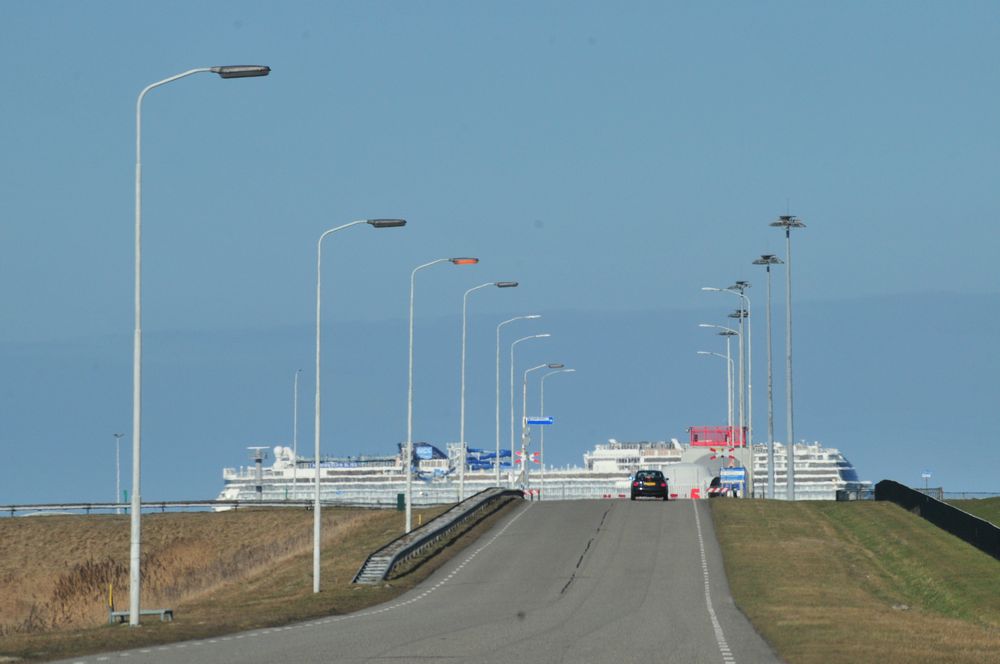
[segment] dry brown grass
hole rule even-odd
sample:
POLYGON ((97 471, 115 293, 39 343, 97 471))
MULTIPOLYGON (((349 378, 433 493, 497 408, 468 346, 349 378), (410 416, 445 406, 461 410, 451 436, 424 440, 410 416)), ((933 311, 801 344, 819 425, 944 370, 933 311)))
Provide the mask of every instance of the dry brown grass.
MULTIPOLYGON (((127 609, 129 525, 127 516, 62 516, 0 520, 0 579, 4 580, 0 597, 0 655, 42 660, 204 637, 353 611, 393 598, 421 580, 499 519, 504 510, 489 518, 406 576, 378 586, 352 586, 351 581, 367 554, 402 533, 404 517, 401 513, 375 510, 327 509, 324 513, 323 563, 321 573, 323 592, 312 594, 312 512, 277 510, 155 515, 144 517, 143 537, 148 571, 143 583, 143 607, 168 606, 176 611, 173 623, 161 623, 155 618, 144 618, 142 629, 107 625, 106 579, 115 579, 119 608, 127 609)), ((424 522, 447 508, 414 511, 424 522)))
POLYGON ((785 660, 794 663, 878 662, 883 663, 1000 662, 1000 562, 889 503, 827 503, 713 500, 713 513, 734 600, 785 660))

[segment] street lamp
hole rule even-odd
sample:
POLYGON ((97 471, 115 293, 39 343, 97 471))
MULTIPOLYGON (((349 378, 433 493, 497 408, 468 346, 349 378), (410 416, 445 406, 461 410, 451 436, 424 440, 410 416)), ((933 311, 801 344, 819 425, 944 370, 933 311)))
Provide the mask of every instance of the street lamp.
POLYGON ((406 221, 402 219, 360 219, 328 230, 322 233, 317 242, 316 301, 315 381, 314 418, 315 489, 314 494, 314 536, 313 559, 313 593, 320 593, 320 553, 321 531, 321 501, 320 496, 321 472, 320 468, 321 396, 321 374, 320 367, 321 345, 321 285, 323 240, 333 233, 362 224, 367 224, 374 228, 405 227, 406 221))
MULTIPOLYGON (((514 413, 515 409, 514 404, 514 376, 515 358, 514 351, 517 344, 530 339, 547 338, 552 335, 548 333, 541 333, 543 334, 531 335, 517 339, 511 344, 509 357, 510 361, 510 439, 511 461, 513 472, 514 454, 514 413)), ((514 480, 512 471, 511 487, 514 480)))
POLYGON ((792 313, 791 304, 792 300, 791 273, 792 262, 791 253, 790 232, 792 228, 804 228, 805 224, 795 216, 789 215, 781 215, 777 221, 771 222, 770 226, 784 228, 786 237, 786 410, 788 439, 787 446, 787 500, 795 500, 794 475, 794 428, 793 405, 792 336, 792 313))
POLYGON ((774 255, 766 254, 752 262, 756 265, 765 265, 767 276, 766 331, 767 342, 768 386, 768 476, 767 499, 774 499, 775 495, 774 440, 773 408, 773 383, 771 317, 771 266, 784 263, 774 255))
MULTIPOLYGON (((545 417, 544 394, 544 387, 545 379, 552 375, 560 373, 571 373, 576 372, 576 369, 570 368, 562 368, 543 375, 540 380, 540 417, 545 417)), ((544 493, 544 472, 545 468, 544 455, 544 437, 545 425, 540 430, 540 456, 541 476, 539 498, 541 500, 544 493)))
POLYGON ((730 432, 732 431, 732 416, 733 412, 732 397, 732 375, 733 371, 731 359, 726 355, 717 352, 701 351, 697 351, 697 355, 710 356, 715 356, 721 358, 726 361, 726 391, 727 413, 727 427, 730 432))
POLYGON ((297 369, 294 375, 293 400, 293 456, 294 460, 293 467, 293 480, 291 497, 294 501, 297 487, 297 469, 298 461, 297 450, 299 410, 298 407, 299 379, 302 369, 297 369))
POLYGON ((223 78, 266 76, 271 72, 269 66, 242 65, 191 69, 151 84, 144 88, 137 97, 136 110, 135 218, 134 301, 133 406, 133 463, 130 536, 130 599, 129 626, 139 626, 140 607, 141 501, 141 375, 142 353, 141 314, 141 296, 142 292, 141 267, 141 118, 142 103, 147 93, 157 87, 194 74, 208 72, 217 74, 223 78))
POLYGON ((519 316, 504 321, 497 325, 496 334, 496 454, 495 461, 496 485, 500 486, 500 338, 500 332, 502 327, 510 323, 520 320, 531 320, 540 318, 541 316, 536 314, 519 316))
MULTIPOLYGON (((731 362, 730 343, 730 337, 737 336, 739 344, 741 341, 741 333, 731 328, 714 324, 700 323, 698 327, 708 328, 712 328, 720 330, 719 335, 726 337, 726 343, 727 357, 731 362)), ((741 441, 744 436, 743 432, 744 428, 744 417, 743 404, 738 402, 738 415, 739 437, 741 441)), ((730 426, 730 444, 736 446, 737 444, 730 426)))
POLYGON ((459 501, 464 500, 465 476, 465 469, 467 457, 465 435, 465 393, 467 318, 467 308, 468 296, 473 292, 491 286, 499 288, 510 288, 519 286, 517 281, 500 281, 498 282, 488 282, 469 289, 465 292, 463 298, 462 321, 461 370, 460 411, 460 435, 459 440, 461 448, 461 463, 459 473, 459 501))
POLYGON ((543 368, 556 369, 560 369, 564 368, 564 364, 560 363, 547 363, 535 366, 524 371, 522 385, 522 427, 521 440, 522 462, 522 472, 523 484, 527 487, 528 475, 528 463, 527 452, 528 432, 526 403, 527 387, 527 377, 529 373, 543 368))
MULTIPOLYGON (((116 462, 115 466, 116 470, 116 480, 115 503, 118 504, 121 499, 120 476, 120 439, 126 434, 122 433, 114 433, 113 435, 115 439, 116 447, 116 462)), ((121 507, 116 507, 116 514, 120 515, 122 511, 121 507)))
POLYGON ((742 307, 729 315, 729 318, 739 318, 740 340, 738 353, 739 369, 739 403, 746 415, 747 429, 747 438, 749 438, 752 458, 753 429, 752 424, 752 340, 751 327, 749 322, 750 302, 744 291, 751 286, 747 281, 738 281, 728 288, 703 287, 702 291, 729 293, 741 297, 742 307))
POLYGON ((418 266, 411 272, 409 307, 409 345, 408 378, 407 421, 406 456, 405 467, 406 471, 405 532, 409 533, 412 529, 412 466, 413 444, 412 432, 413 410, 413 331, 415 278, 418 271, 447 261, 455 265, 473 265, 479 262, 479 258, 463 257, 455 258, 440 258, 418 266))

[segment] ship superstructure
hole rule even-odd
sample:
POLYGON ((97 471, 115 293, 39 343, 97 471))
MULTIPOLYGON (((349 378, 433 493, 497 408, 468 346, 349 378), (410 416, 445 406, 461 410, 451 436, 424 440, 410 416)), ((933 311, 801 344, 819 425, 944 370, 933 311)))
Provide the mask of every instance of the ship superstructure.
MULTIPOLYGON (((640 468, 662 470, 670 481, 673 498, 707 498, 723 470, 738 466, 751 466, 754 497, 765 497, 767 488, 767 445, 754 444, 752 457, 746 448, 717 446, 701 437, 696 444, 682 444, 676 440, 627 442, 613 439, 597 445, 583 455, 584 466, 555 468, 533 464, 526 479, 518 464, 511 465, 509 451, 500 455, 500 485, 529 489, 532 495, 548 500, 625 497, 631 477, 640 468)), ((321 458, 319 468, 321 501, 372 506, 395 506, 406 486, 402 448, 394 455, 321 458)), ((279 445, 272 448, 273 464, 223 469, 225 485, 218 499, 233 500, 314 500, 316 467, 314 458, 296 457, 291 448, 279 445)), ((838 491, 856 491, 871 483, 860 482, 853 466, 837 449, 804 443, 795 445, 796 498, 802 500, 836 500, 838 491)), ((413 504, 421 506, 457 502, 460 490, 457 470, 461 462, 461 445, 447 444, 444 451, 427 443, 414 444, 413 504)), ((466 459, 465 496, 496 485, 496 453, 470 449, 466 459)), ((785 498, 787 457, 785 446, 775 443, 776 499, 785 498)))

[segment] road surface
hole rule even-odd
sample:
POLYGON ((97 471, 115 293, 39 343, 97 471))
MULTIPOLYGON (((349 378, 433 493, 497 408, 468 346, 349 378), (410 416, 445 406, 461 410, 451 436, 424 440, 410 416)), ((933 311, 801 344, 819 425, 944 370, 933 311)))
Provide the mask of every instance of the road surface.
POLYGON ((389 603, 349 615, 326 618, 287 627, 255 631, 218 638, 68 660, 72 662, 118 662, 272 664, 277 662, 400 663, 529 663, 706 662, 726 664, 780 661, 735 607, 728 590, 707 504, 700 501, 588 501, 525 503, 414 590, 389 603))

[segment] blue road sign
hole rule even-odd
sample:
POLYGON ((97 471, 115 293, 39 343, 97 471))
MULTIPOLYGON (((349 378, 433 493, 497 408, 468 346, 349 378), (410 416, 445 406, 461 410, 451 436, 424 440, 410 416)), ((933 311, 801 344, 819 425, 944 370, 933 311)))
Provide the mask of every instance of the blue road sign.
POLYGON ((553 417, 537 417, 531 418, 530 416, 527 420, 527 425, 549 425, 553 424, 553 417))

